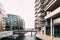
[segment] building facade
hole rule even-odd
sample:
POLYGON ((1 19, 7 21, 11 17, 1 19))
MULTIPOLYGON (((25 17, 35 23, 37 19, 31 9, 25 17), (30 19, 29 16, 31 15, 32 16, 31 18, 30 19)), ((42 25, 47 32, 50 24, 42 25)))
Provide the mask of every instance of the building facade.
POLYGON ((46 31, 47 30, 49 30, 48 34, 47 31, 46 32, 46 34, 50 35, 52 37, 53 35, 54 39, 55 40, 59 40, 60 38, 60 20, 59 22, 60 18, 60 0, 52 0, 49 2, 48 3, 45 8, 45 19, 47 24, 46 27, 46 31))
POLYGON ((4 31, 6 26, 6 15, 3 13, 7 13, 4 11, 4 9, 1 3, 0 4, 0 31, 4 31))
POLYGON ((41 30, 41 26, 43 28, 45 22, 44 18, 45 14, 44 9, 46 3, 45 0, 40 1, 42 0, 36 0, 35 3, 35 29, 39 30, 37 31, 41 30))
POLYGON ((42 32, 42 34, 50 36, 52 38, 53 37, 53 40, 59 40, 60 39, 60 21, 59 21, 60 20, 60 0, 37 0, 35 1, 35 14, 36 15, 35 18, 37 18, 35 19, 35 28, 38 28, 38 31, 40 26, 40 32, 42 32), (36 19, 39 19, 37 21, 39 21, 39 27, 37 26, 36 25, 38 25, 38 22, 36 22, 36 19), (38 18, 39 17, 39 18, 38 18), (36 23, 37 23, 37 24, 36 23))
POLYGON ((7 18, 8 16, 6 23, 6 30, 20 30, 20 28, 24 29, 23 26, 23 21, 20 17, 20 16, 15 15, 11 14, 7 14, 7 18))

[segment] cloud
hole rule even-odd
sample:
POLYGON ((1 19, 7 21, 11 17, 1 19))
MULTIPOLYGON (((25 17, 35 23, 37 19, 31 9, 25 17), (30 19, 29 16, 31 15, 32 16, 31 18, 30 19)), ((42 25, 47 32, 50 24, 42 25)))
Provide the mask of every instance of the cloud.
POLYGON ((34 0, 0 0, 0 1, 3 5, 6 11, 6 13, 8 13, 15 14, 20 16, 25 20, 26 28, 30 28, 34 27, 34 0))

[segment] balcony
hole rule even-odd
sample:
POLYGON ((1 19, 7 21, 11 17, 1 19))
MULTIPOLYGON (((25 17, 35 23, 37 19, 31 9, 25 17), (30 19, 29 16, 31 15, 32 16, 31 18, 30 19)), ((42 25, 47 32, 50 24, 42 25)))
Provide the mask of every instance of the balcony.
POLYGON ((41 4, 39 7, 39 8, 44 9, 44 4, 41 4))
POLYGON ((39 8, 36 8, 35 11, 39 10, 39 8))
POLYGON ((43 13, 39 13, 39 15, 37 16, 42 17, 46 15, 43 13))
POLYGON ((46 20, 42 19, 39 21, 44 23, 45 21, 46 20))
POLYGON ((37 13, 39 12, 35 12, 35 16, 37 13))
POLYGON ((40 9, 38 13, 44 13, 44 9, 40 9))
POLYGON ((39 20, 39 22, 45 22, 45 21, 44 17, 40 17, 39 20))
POLYGON ((46 5, 45 9, 48 10, 48 8, 54 4, 56 0, 52 0, 46 5))
POLYGON ((60 0, 50 0, 50 2, 48 2, 45 6, 45 11, 48 10, 52 11, 59 7, 60 5, 60 0))
POLYGON ((55 25, 60 25, 60 18, 58 18, 54 20, 53 23, 55 25))
POLYGON ((39 25, 40 23, 40 27, 44 27, 45 23, 46 22, 40 22, 39 25))
POLYGON ((36 3, 40 0, 36 0, 35 3, 36 3))
POLYGON ((45 6, 53 0, 47 0, 44 2, 46 2, 45 6))
POLYGON ((57 17, 55 16, 60 15, 60 7, 58 7, 58 8, 49 14, 45 16, 45 19, 52 18, 57 17))
POLYGON ((40 0, 41 5, 42 4, 46 4, 46 0, 40 0))

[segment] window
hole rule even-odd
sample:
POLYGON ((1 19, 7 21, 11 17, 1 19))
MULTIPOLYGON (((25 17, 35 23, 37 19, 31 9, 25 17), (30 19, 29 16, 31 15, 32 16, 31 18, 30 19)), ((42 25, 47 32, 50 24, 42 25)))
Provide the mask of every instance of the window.
POLYGON ((55 26, 54 29, 54 37, 60 37, 60 24, 59 26, 55 26))
POLYGON ((3 19, 3 22, 7 21, 3 19))

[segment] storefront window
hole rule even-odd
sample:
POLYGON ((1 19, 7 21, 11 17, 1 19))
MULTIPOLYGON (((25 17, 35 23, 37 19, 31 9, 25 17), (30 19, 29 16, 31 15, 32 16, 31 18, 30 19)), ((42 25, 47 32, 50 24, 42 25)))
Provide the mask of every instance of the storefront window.
POLYGON ((54 29, 54 37, 60 37, 60 27, 59 26, 55 26, 54 29))

